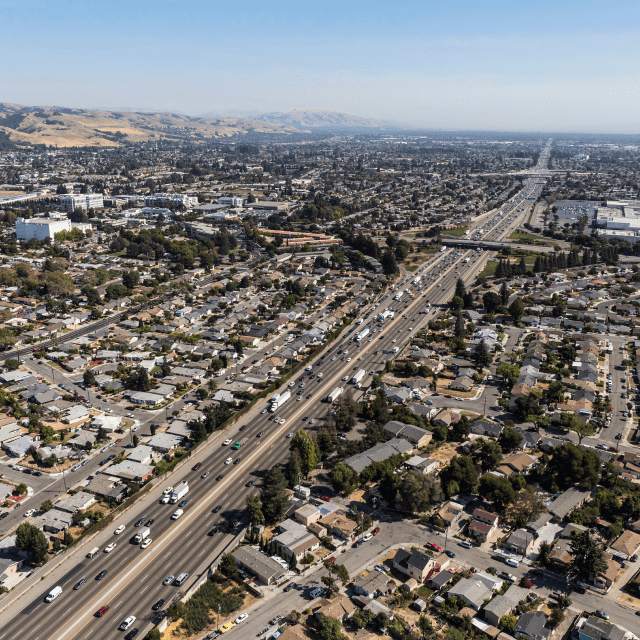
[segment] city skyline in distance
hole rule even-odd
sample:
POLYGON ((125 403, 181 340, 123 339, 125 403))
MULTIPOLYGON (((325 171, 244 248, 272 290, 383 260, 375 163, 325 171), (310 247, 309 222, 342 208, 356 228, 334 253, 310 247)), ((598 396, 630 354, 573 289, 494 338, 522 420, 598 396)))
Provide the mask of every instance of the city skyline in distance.
POLYGON ((417 129, 555 132, 638 133, 638 73, 635 65, 639 6, 568 1, 561 6, 545 1, 519 7, 499 0, 479 5, 465 1, 449 7, 434 3, 403 2, 400 6, 377 2, 328 3, 310 8, 284 1, 268 7, 251 1, 238 8, 191 1, 182 4, 143 1, 126 5, 118 0, 105 7, 68 1, 63 11, 39 1, 29 0, 19 5, 1 2, 6 26, 0 51, 1 101, 26 105, 61 105, 69 108, 122 110, 123 103, 136 111, 165 112, 194 116, 249 117, 301 110, 332 111, 417 129))

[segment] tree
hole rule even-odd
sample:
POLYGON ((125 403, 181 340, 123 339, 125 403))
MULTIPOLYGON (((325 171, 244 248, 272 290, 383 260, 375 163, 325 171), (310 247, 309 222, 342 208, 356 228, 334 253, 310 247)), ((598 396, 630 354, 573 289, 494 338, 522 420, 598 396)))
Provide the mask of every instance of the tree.
POLYGON ((483 295, 483 302, 486 312, 490 314, 494 314, 503 306, 502 299, 499 295, 493 292, 488 292, 483 295))
POLYGON ((499 622, 499 629, 510 635, 513 635, 517 621, 517 617, 510 615, 502 616, 499 622))
POLYGON ((83 374, 83 382, 86 387, 90 387, 95 386, 96 382, 95 375, 93 371, 91 370, 86 370, 83 374))
POLYGON ((45 560, 48 552, 48 543, 46 538, 42 532, 36 527, 28 523, 22 523, 18 528, 16 532, 16 548, 27 553, 30 561, 35 564, 40 564, 45 560))
POLYGON ((45 513, 52 509, 53 508, 53 504, 51 500, 45 500, 40 506, 40 510, 45 513))
POLYGON ((509 313, 513 319, 516 324, 524 314, 524 305, 521 299, 517 298, 509 305, 509 313))
POLYGON ((461 312, 459 310, 456 316, 455 331, 455 337, 463 338, 465 335, 465 324, 464 319, 461 312))
POLYGON ((383 269, 384 275, 394 275, 399 272, 399 269, 394 254, 390 251, 386 251, 381 258, 381 262, 383 269))
POLYGON ((347 467, 344 463, 338 462, 333 468, 329 476, 333 489, 338 493, 348 496, 354 490, 355 486, 354 480, 355 476, 352 470, 347 467))
POLYGON ((486 367, 491 363, 492 359, 486 344, 483 338, 478 345, 473 353, 474 360, 477 366, 482 367, 486 367))
POLYGON ((433 637, 435 634, 435 630, 431 621, 427 616, 421 615, 418 620, 417 626, 421 633, 423 639, 427 639, 433 637))
POLYGON ((479 457, 483 471, 490 471, 495 469, 499 466, 503 459, 501 447, 495 442, 491 440, 483 442, 483 443, 479 451, 479 457))
POLYGON ((303 430, 299 430, 291 441, 290 448, 291 452, 296 451, 300 457, 301 469, 306 478, 312 470, 315 469, 318 463, 318 453, 315 444, 310 435, 303 430))
POLYGON ((339 620, 326 616, 321 616, 317 623, 316 622, 315 632, 321 640, 348 640, 347 636, 341 632, 342 624, 339 620))
POLYGON ((255 525, 261 524, 264 522, 264 518, 259 497, 254 495, 247 495, 246 498, 246 503, 247 511, 251 525, 255 525))
POLYGON ((137 435, 138 434, 134 434, 132 438, 132 443, 134 448, 139 446, 140 439, 139 438, 137 435))
POLYGON ((509 386, 513 386, 517 381, 520 375, 520 370, 519 366, 515 364, 509 363, 505 361, 500 363, 496 369, 496 374, 502 376, 508 384, 509 386))
POLYGON ((28 489, 27 485, 24 483, 19 483, 15 488, 13 491, 14 495, 23 495, 27 493, 28 489))
POLYGON ((473 493, 477 485, 477 472, 474 464, 470 457, 466 457, 454 456, 446 467, 443 468, 440 476, 442 487, 448 497, 459 492, 466 493, 473 493))
POLYGON ((5 366, 9 371, 13 371, 18 369, 19 365, 19 360, 15 359, 9 359, 5 361, 5 366))
POLYGON ((498 477, 490 474, 486 474, 480 479, 479 488, 479 492, 482 497, 491 502, 500 510, 515 500, 516 494, 509 480, 505 477, 498 477))
POLYGON ((572 558, 570 566, 570 572, 580 580, 587 580, 590 578, 606 572, 608 565, 602 549, 588 531, 572 531, 570 545, 572 558))
POLYGON ((218 569, 224 576, 230 579, 238 579, 239 575, 235 559, 233 555, 230 553, 222 556, 218 569))
POLYGON ((471 431, 471 424, 467 416, 463 414, 458 421, 453 424, 449 433, 451 440, 455 441, 462 442, 467 439, 471 431))
POLYGON ((508 304, 509 299, 509 295, 506 283, 506 281, 502 283, 500 291, 500 296, 502 304, 505 308, 508 304))
POLYGON ((563 490, 579 483, 587 488, 594 488, 599 481, 601 461, 596 452, 591 449, 583 450, 571 442, 554 448, 554 454, 547 466, 545 477, 549 482, 554 483, 563 490))
POLYGON ((266 474, 260 496, 260 500, 265 521, 268 525, 281 520, 286 512, 288 502, 286 490, 287 490, 286 480, 282 472, 277 468, 273 468, 266 474))
POLYGON ((410 471, 404 477, 400 486, 399 491, 404 506, 412 513, 420 513, 426 511, 430 506, 432 500, 436 494, 436 485, 428 476, 418 471, 410 471))
POLYGON ((466 290, 464 282, 462 278, 458 278, 457 283, 456 281, 455 291, 454 295, 459 297, 463 299, 466 294, 466 290))
POLYGON ((130 271, 124 271, 122 277, 122 281, 124 286, 128 289, 132 289, 136 287, 139 283, 140 275, 137 270, 132 270, 130 271))
POLYGON ((558 606, 562 609, 564 609, 569 608, 572 604, 572 599, 565 595, 560 595, 557 599, 557 606, 558 606))
POLYGON ((509 453, 518 449, 523 439, 523 436, 513 428, 506 426, 500 435, 498 441, 503 451, 509 453))
POLYGON ((592 436, 595 432, 595 428, 589 423, 583 424, 576 414, 568 413, 562 413, 562 424, 564 427, 577 433, 579 440, 579 444, 581 444, 582 440, 585 436, 592 436))

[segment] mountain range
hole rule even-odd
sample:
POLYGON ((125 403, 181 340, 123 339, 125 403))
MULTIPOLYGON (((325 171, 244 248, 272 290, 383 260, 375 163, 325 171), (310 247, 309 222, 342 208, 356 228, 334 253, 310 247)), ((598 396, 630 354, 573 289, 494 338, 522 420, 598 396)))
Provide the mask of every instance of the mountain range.
POLYGON ((118 146, 125 142, 138 142, 158 140, 186 140, 225 139, 252 134, 277 134, 282 135, 307 134, 315 130, 339 131, 390 128, 384 122, 334 111, 298 110, 247 117, 195 117, 182 114, 157 112, 95 110, 58 107, 39 107, 0 103, 0 140, 7 145, 29 146, 44 145, 53 147, 118 146))

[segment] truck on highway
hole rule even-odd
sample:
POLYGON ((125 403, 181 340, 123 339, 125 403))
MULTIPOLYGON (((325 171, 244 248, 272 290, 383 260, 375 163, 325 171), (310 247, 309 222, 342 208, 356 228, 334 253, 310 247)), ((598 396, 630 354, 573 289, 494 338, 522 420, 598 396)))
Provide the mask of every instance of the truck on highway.
POLYGON ((398 291, 394 297, 394 299, 400 301, 404 294, 404 291, 398 291))
POLYGON ((274 412, 278 410, 283 404, 291 398, 291 393, 289 389, 280 394, 276 394, 271 398, 270 412, 274 412))
POLYGON ((393 317, 393 312, 387 309, 388 310, 383 311, 378 317, 378 321, 383 323, 386 318, 393 317))
POLYGON ((351 380, 351 383, 355 385, 359 384, 366 374, 366 370, 365 369, 361 369, 355 374, 351 380))
POLYGON ((444 245, 442 248, 441 246, 440 252, 445 252, 447 249, 446 245, 445 247, 444 245))
POLYGON ((248 442, 248 438, 244 438, 239 441, 235 442, 235 444, 231 447, 233 451, 234 450, 238 450, 248 442))
POLYGON ((179 485, 171 492, 170 497, 170 503, 175 504, 184 497, 188 493, 189 489, 187 481, 179 485))
POLYGON ((363 330, 356 335, 356 340, 359 342, 363 340, 369 333, 369 328, 364 328, 363 330))
POLYGON ((134 540, 136 544, 140 544, 143 541, 148 537, 149 537, 151 532, 149 527, 143 527, 143 528, 139 530, 139 532, 135 535, 134 540))
POLYGON ((327 396, 324 399, 325 402, 332 403, 343 393, 344 389, 341 387, 337 387, 327 396))

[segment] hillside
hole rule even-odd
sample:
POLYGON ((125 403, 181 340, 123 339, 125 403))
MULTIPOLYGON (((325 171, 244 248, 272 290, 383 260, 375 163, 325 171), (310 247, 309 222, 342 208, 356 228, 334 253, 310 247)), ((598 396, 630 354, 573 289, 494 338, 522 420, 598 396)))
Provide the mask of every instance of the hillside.
POLYGON ((293 110, 293 111, 265 114, 256 118, 272 123, 304 129, 325 128, 339 129, 388 128, 388 124, 382 121, 365 118, 335 111, 311 110, 293 110))
POLYGON ((222 118, 196 118, 172 113, 145 113, 118 111, 90 110, 54 107, 31 107, 0 102, 0 141, 4 139, 19 145, 44 145, 61 147, 84 146, 118 146, 122 141, 135 142, 155 140, 167 140, 224 138, 253 133, 276 134, 289 134, 304 133, 300 129, 292 125, 247 118, 228 117, 222 118))

